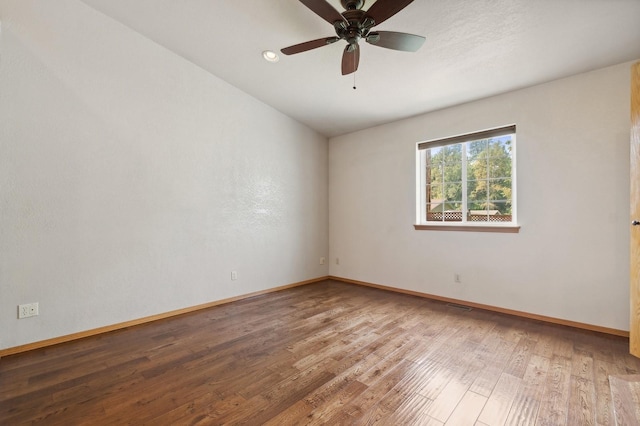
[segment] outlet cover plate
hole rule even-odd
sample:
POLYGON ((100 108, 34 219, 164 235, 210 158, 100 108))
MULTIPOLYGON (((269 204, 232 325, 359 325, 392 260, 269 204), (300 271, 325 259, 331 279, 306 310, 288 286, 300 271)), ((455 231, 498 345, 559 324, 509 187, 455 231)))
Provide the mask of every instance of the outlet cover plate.
POLYGON ((33 303, 25 304, 18 305, 18 318, 21 319, 40 315, 39 314, 39 305, 37 301, 33 303))

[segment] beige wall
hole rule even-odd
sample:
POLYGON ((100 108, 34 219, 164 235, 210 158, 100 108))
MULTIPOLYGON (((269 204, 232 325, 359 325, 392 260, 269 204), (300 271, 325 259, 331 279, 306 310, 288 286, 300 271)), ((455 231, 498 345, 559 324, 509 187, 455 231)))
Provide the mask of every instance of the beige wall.
POLYGON ((0 349, 11 347, 327 275, 328 265, 319 266, 319 258, 328 254, 328 146, 327 139, 76 0, 44 1, 2 0, 0 4, 2 27, 0 42, 0 349), (40 316, 17 320, 17 304, 40 302, 40 316), (238 271, 238 281, 231 281, 231 270, 238 271))
POLYGON ((616 329, 628 330, 629 158, 629 63, 517 91, 331 139, 329 159, 330 181, 330 274, 337 276, 616 329), (424 231, 414 231, 416 186, 415 151, 417 142, 505 125, 517 124, 518 216, 522 228, 519 234, 424 231), (454 283, 454 273, 461 274, 462 284, 454 283))

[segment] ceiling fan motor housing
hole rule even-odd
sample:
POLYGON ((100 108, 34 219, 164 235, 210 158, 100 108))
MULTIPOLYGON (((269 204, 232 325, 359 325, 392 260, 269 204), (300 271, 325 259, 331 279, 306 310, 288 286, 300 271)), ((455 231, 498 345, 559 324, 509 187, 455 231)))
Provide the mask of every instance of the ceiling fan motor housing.
POLYGON ((362 8, 364 4, 364 0, 341 0, 341 3, 345 10, 358 10, 362 8))
MULTIPOLYGON (((375 23, 369 17, 364 18, 365 11, 357 9, 355 10, 347 10, 342 13, 346 21, 338 21, 333 24, 337 35, 341 39, 343 39, 350 44, 356 44, 362 38, 366 38, 371 28, 375 23)), ((343 0, 344 4, 348 0, 343 0)))

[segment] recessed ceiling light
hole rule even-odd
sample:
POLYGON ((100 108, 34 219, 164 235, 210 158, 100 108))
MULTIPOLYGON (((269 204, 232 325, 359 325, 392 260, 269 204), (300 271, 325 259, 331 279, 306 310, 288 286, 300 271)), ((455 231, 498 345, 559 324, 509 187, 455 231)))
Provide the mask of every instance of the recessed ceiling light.
POLYGON ((262 55, 264 59, 270 62, 277 62, 279 61, 279 57, 275 52, 268 50, 266 50, 262 52, 262 55))

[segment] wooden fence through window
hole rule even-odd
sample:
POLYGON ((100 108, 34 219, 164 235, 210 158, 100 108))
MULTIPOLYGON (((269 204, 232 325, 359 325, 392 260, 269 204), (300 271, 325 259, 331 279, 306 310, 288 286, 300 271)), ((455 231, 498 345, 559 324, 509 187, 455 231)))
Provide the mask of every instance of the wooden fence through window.
MULTIPOLYGON (((452 211, 450 212, 427 212, 427 221, 450 222, 462 222, 462 212, 456 211, 452 211)), ((467 214, 467 222, 512 222, 512 215, 502 215, 498 214, 492 215, 487 215, 467 214)))

